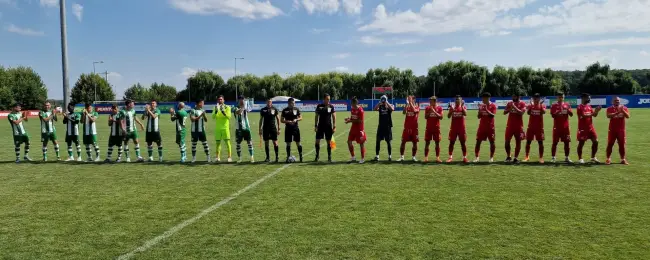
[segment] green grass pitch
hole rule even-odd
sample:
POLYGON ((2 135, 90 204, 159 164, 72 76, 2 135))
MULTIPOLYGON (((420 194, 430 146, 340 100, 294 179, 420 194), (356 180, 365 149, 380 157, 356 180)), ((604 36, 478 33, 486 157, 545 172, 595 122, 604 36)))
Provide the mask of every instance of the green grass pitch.
MULTIPOLYGON (((179 164, 179 151, 174 142, 174 129, 168 115, 163 115, 161 128, 164 135, 165 163, 100 164, 41 162, 15 164, 9 123, 0 123, 0 166, 0 259, 114 259, 128 253, 270 173, 276 174, 170 236, 133 255, 137 259, 650 259, 650 145, 647 131, 650 124, 650 110, 635 109, 627 125, 629 166, 550 164, 550 141, 546 142, 546 164, 524 163, 518 166, 497 164, 444 165, 415 163, 313 164, 313 153, 305 158, 308 162, 287 167, 282 164, 179 164)), ((334 151, 334 161, 345 162, 349 157, 345 144, 349 126, 342 123, 350 112, 339 112, 338 149, 334 151)), ((305 154, 314 149, 313 114, 306 113, 301 124, 305 154)), ((31 156, 35 161, 41 158, 37 118, 25 124, 32 138, 31 156)), ((373 157, 377 114, 367 112, 368 159, 373 157)), ((608 119, 601 116, 594 121, 601 141, 598 157, 604 161, 608 119)), ((497 117, 497 160, 504 160, 503 139, 506 116, 497 117)), ((468 117, 468 149, 472 160, 477 119, 474 111, 468 117)), ((106 156, 107 132, 106 117, 102 117, 99 125, 102 159, 106 156)), ((395 112, 394 137, 400 137, 403 116, 395 112)), ((576 117, 572 121, 572 159, 577 160, 575 136, 576 117)), ((264 160, 264 152, 255 136, 256 160, 264 160)), ((530 161, 537 160, 537 145, 533 144, 530 161)), ((487 160, 488 144, 484 142, 481 159, 487 160)), ((550 138, 551 118, 546 116, 546 133, 550 138)), ((398 155, 399 141, 393 141, 394 159, 398 155)), ((442 141, 442 158, 446 159, 447 141, 442 141)), ((59 140, 64 136, 64 125, 58 124, 59 140)), ((66 145, 61 143, 62 156, 67 158, 66 145)), ((198 160, 206 158, 199 144, 198 160)), ((444 119, 442 129, 448 129, 449 120, 444 119)), ((285 156, 284 145, 280 144, 281 159, 285 156)), ((256 129, 258 118, 256 114, 251 120, 256 129)), ((455 160, 462 158, 457 146, 455 160)), ((213 125, 211 121, 207 130, 212 135, 213 125)), ((421 141, 419 159, 424 155, 421 141)), ((382 159, 387 158, 383 143, 382 159)), ((619 160, 615 147, 614 163, 619 160)), ((421 117, 421 133, 425 122, 421 117)), ((50 145, 50 161, 54 158, 50 145)), ((216 145, 211 141, 212 154, 216 145)))

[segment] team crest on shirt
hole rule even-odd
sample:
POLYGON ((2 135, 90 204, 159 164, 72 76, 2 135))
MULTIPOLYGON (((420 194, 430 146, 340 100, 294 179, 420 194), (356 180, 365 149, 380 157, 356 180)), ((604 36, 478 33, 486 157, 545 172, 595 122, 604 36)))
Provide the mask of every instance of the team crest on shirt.
POLYGON ((327 112, 330 113, 331 113, 331 107, 327 107, 327 112))

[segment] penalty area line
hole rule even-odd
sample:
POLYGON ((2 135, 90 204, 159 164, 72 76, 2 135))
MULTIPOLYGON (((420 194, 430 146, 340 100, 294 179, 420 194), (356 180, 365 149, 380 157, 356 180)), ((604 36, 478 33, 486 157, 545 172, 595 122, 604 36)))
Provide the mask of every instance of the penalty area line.
MULTIPOLYGON (((205 209, 195 216, 180 223, 164 232, 164 233, 149 240, 144 243, 130 252, 119 256, 117 260, 127 260, 132 258, 138 253, 144 252, 160 243, 162 241, 172 236, 186 227, 192 224, 219 208, 240 196, 244 193, 254 188, 260 184, 271 178, 292 165, 293 164, 286 164, 265 175, 259 179, 245 187, 237 191, 224 199, 205 209)), ((306 156, 315 152, 315 148, 310 151, 302 156, 306 156)), ((346 132, 342 132, 334 137, 338 138, 346 132)))

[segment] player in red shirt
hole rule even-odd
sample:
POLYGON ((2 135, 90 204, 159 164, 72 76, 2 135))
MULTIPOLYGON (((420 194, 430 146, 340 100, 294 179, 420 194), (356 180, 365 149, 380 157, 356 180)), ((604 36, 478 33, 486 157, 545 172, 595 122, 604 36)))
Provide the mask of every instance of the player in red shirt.
POLYGON ((365 147, 366 135, 364 129, 364 111, 362 107, 358 105, 358 100, 355 96, 351 101, 351 117, 345 119, 345 123, 352 123, 348 137, 348 146, 351 156, 350 162, 355 162, 356 160, 354 149, 353 142, 357 142, 360 146, 361 154, 361 159, 358 163, 363 164, 365 161, 365 157, 366 151, 365 147))
POLYGON ((416 163, 417 143, 419 142, 418 131, 418 127, 419 105, 417 104, 414 96, 408 96, 407 99, 407 103, 405 108, 402 113, 406 115, 404 125, 404 129, 402 135, 402 139, 400 149, 400 159, 397 161, 404 161, 404 155, 406 142, 413 142, 412 153, 412 160, 416 163))
POLYGON ((441 163, 440 156, 440 143, 441 139, 440 120, 442 120, 444 112, 442 107, 437 105, 437 97, 433 96, 429 99, 430 105, 425 108, 425 116, 426 122, 425 139, 426 143, 425 148, 425 162, 428 162, 429 155, 430 149, 429 150, 430 142, 433 140, 435 143, 436 163, 441 163))
POLYGON ((463 162, 465 163, 469 162, 467 158, 467 154, 466 139, 467 138, 465 122, 465 118, 467 114, 467 109, 461 96, 457 95, 454 104, 449 104, 449 111, 447 117, 451 119, 451 125, 449 133, 449 158, 446 163, 451 163, 453 160, 453 155, 454 145, 457 139, 460 141, 463 155, 463 162))
POLYGON ((620 104, 620 100, 619 97, 614 97, 613 101, 613 105, 607 108, 607 117, 610 118, 608 137, 608 143, 606 151, 607 161, 606 159, 606 164, 611 164, 611 156, 613 147, 615 142, 618 142, 619 147, 619 151, 621 158, 621 164, 629 165, 626 159, 626 151, 625 147, 626 141, 626 133, 625 120, 630 119, 630 114, 628 108, 620 104))
POLYGON ((569 158, 570 148, 570 144, 571 140, 570 136, 569 117, 573 117, 573 112, 569 103, 564 102, 564 94, 560 92, 557 96, 558 102, 552 105, 551 110, 551 115, 554 119, 553 130, 552 155, 552 162, 556 162, 556 152, 559 141, 564 142, 565 162, 568 163, 573 163, 569 158))
POLYGON ((529 161, 530 150, 532 141, 535 140, 538 142, 539 156, 539 162, 543 164, 544 162, 543 156, 544 152, 544 139, 545 141, 544 128, 543 117, 546 112, 546 107, 541 101, 541 97, 539 93, 535 93, 533 97, 532 103, 528 105, 527 112, 529 116, 528 126, 526 134, 526 156, 524 160, 525 162, 529 161))
POLYGON ((505 149, 507 157, 505 161, 506 163, 511 162, 518 164, 519 162, 518 157, 520 153, 521 147, 521 141, 525 139, 525 135, 523 121, 523 116, 526 110, 526 103, 520 100, 519 94, 513 94, 512 101, 507 103, 506 107, 504 110, 504 115, 508 115, 507 125, 506 129, 505 138, 505 149), (511 146, 510 142, 514 136, 515 142, 515 147, 514 160, 511 156, 511 146))
POLYGON ((581 104, 577 107, 578 125, 578 134, 577 132, 578 146, 577 151, 579 159, 579 164, 585 164, 584 160, 582 156, 583 152, 583 148, 587 139, 592 141, 591 157, 591 161, 595 163, 599 163, 598 158, 597 160, 596 155, 598 148, 598 141, 597 134, 592 121, 593 117, 597 117, 602 108, 603 107, 599 106, 593 109, 590 104, 591 98, 589 94, 583 93, 581 96, 581 104))
POLYGON ((474 163, 478 163, 480 161, 479 158, 480 150, 482 141, 488 140, 490 143, 490 158, 489 162, 493 162, 496 147, 495 144, 495 115, 497 112, 497 105, 491 102, 490 103, 491 94, 487 92, 482 94, 482 104, 479 104, 478 109, 478 117, 480 121, 476 137, 475 153, 475 157, 474 163))

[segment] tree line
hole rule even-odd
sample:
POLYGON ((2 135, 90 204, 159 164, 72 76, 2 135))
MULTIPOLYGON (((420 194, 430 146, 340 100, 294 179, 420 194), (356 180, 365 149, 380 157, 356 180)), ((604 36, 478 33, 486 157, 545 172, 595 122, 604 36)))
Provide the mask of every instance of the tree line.
POLYGON ((597 63, 591 64, 583 71, 555 71, 551 69, 536 69, 526 66, 517 68, 496 66, 490 71, 487 67, 466 61, 448 61, 429 68, 427 75, 417 76, 409 69, 401 70, 395 67, 370 69, 364 74, 333 72, 311 75, 299 73, 283 78, 277 73, 260 77, 252 74, 238 75, 225 81, 220 75, 210 71, 201 71, 187 79, 187 87, 178 93, 176 101, 185 101, 202 99, 215 102, 217 95, 224 95, 227 100, 235 100, 235 88, 239 94, 261 100, 269 97, 280 96, 291 96, 306 100, 317 100, 326 92, 336 99, 348 99, 354 96, 364 99, 372 98, 372 86, 392 86, 394 97, 404 97, 408 95, 450 97, 457 95, 468 97, 477 97, 484 92, 490 92, 493 96, 530 95, 537 93, 544 95, 554 95, 560 92, 570 95, 578 95, 585 92, 595 95, 612 94, 631 94, 650 93, 650 70, 622 70, 612 69, 609 65, 597 63))
MULTIPOLYGON (((398 98, 410 95, 425 97, 436 95, 440 97, 451 97, 457 95, 468 97, 476 97, 485 92, 489 92, 494 96, 508 96, 513 94, 528 95, 539 93, 543 95, 553 95, 560 92, 575 96, 586 91, 594 95, 615 94, 629 94, 650 93, 650 69, 627 70, 613 69, 608 65, 597 63, 591 64, 582 71, 555 71, 551 69, 535 69, 526 66, 518 68, 495 66, 492 70, 468 61, 447 61, 431 67, 425 75, 415 75, 411 69, 399 69, 394 67, 370 69, 364 74, 337 72, 330 72, 312 75, 298 72, 285 78, 276 73, 259 77, 252 74, 237 75, 226 80, 213 71, 200 71, 188 78, 184 89, 177 92, 176 87, 160 83, 154 83, 148 86, 137 83, 127 89, 122 98, 138 101, 148 101, 154 99, 161 102, 176 101, 196 101, 200 99, 215 101, 218 95, 224 95, 228 101, 236 99, 235 93, 260 100, 276 96, 290 96, 306 100, 318 100, 324 93, 328 93, 335 99, 348 99, 354 96, 364 99, 372 98, 371 87, 376 86, 393 86, 393 95, 398 98)), ((0 65, 0 109, 6 110, 14 103, 19 102, 27 109, 40 108, 42 103, 47 99, 47 89, 38 73, 28 67, 5 68, 0 65)), ((71 90, 71 102, 78 104, 116 100, 115 92, 107 80, 96 74, 81 74, 71 90)))

